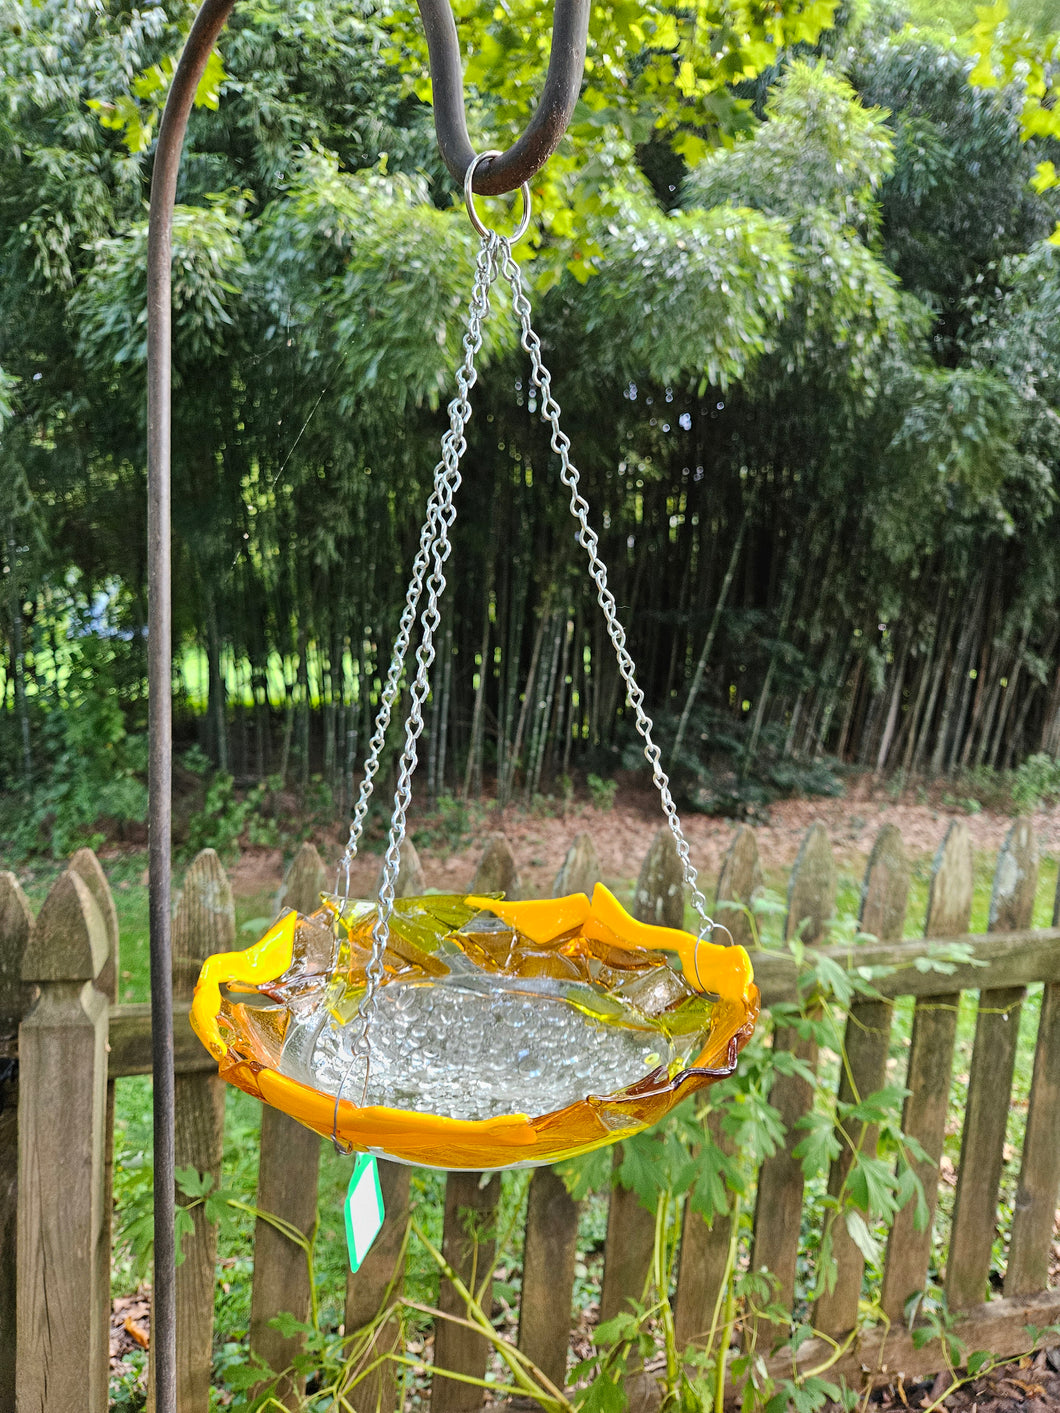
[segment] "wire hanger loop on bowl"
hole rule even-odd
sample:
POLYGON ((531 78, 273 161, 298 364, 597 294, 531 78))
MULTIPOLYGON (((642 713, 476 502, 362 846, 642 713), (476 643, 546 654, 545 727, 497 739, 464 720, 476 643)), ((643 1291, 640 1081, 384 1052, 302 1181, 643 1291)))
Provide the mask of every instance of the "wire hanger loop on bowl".
MULTIPOLYGON (((467 168, 464 179, 464 199, 470 220, 477 233, 484 238, 497 233, 483 222, 476 208, 473 187, 474 176, 478 165, 487 159, 500 155, 499 150, 489 150, 475 156, 467 168)), ((514 232, 506 238, 511 245, 517 244, 527 232, 530 223, 532 199, 528 182, 524 181, 519 188, 522 201, 522 214, 519 224, 514 232)))

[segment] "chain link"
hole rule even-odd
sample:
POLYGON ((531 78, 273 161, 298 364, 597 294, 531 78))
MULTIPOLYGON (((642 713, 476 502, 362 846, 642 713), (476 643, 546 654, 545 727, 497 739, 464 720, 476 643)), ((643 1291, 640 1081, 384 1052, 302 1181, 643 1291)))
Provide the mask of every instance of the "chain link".
POLYGON ((667 822, 674 838, 690 900, 700 922, 700 937, 714 928, 703 896, 661 759, 661 753, 652 736, 653 722, 643 708, 644 694, 636 680, 635 665, 626 645, 625 631, 618 619, 616 601, 607 584, 607 571, 599 553, 599 540, 588 519, 589 505, 580 492, 580 474, 570 458, 570 440, 560 428, 560 408, 551 390, 551 376, 543 361, 540 340, 531 323, 531 307, 523 286, 521 272, 512 254, 510 242, 505 237, 498 237, 503 275, 511 288, 512 306, 521 328, 521 345, 531 358, 532 381, 541 395, 541 416, 552 428, 550 445, 560 461, 560 479, 570 495, 569 508, 578 525, 577 540, 587 553, 590 574, 597 587, 597 595, 635 719, 667 822))

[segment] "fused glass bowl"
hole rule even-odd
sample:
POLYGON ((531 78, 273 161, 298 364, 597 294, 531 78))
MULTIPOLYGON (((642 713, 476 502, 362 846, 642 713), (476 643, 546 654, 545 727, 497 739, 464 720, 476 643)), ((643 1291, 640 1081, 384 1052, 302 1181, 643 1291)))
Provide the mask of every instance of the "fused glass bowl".
POLYGON ((701 942, 687 932, 639 923, 599 884, 592 894, 515 904, 492 897, 441 895, 400 899, 391 916, 384 974, 368 1029, 368 1065, 356 1040, 377 903, 325 897, 322 910, 307 917, 290 911, 248 951, 213 955, 202 968, 192 1008, 192 1025, 228 1080, 319 1132, 383 1157, 447 1169, 495 1169, 553 1162, 618 1140, 653 1124, 688 1094, 732 1072, 758 1016, 758 993, 745 949, 701 942))

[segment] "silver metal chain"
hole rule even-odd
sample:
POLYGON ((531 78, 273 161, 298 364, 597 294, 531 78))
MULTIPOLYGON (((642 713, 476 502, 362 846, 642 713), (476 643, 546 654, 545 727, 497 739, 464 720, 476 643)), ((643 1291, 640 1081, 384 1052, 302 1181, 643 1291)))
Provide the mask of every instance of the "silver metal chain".
MULTIPOLYGON (((358 1010, 350 1063, 336 1092, 332 1140, 339 1151, 348 1152, 337 1140, 338 1109, 343 1088, 359 1059, 366 1065, 361 1104, 367 1093, 370 1058, 369 1031, 384 967, 414 773, 440 618, 439 602, 446 585, 444 567, 451 551, 449 533, 456 517, 454 497, 461 481, 460 463, 467 446, 465 432, 472 411, 468 395, 478 379, 474 363, 482 342, 482 322, 490 313, 489 293, 501 273, 511 287, 512 307, 521 329, 521 346, 530 355, 532 380, 541 397, 541 417, 551 425, 551 447, 560 460, 560 479, 569 493, 571 512, 578 525, 577 540, 587 553, 589 568, 644 749, 678 853, 691 903, 700 921, 700 939, 713 929, 657 746, 652 737, 653 723, 643 708, 644 699, 600 554, 598 537, 588 521, 589 506, 580 490, 580 474, 570 458, 570 441, 560 427, 560 408, 551 390, 551 376, 543 361, 540 338, 531 326, 531 309, 509 239, 474 221, 482 236, 463 344, 464 356, 456 375, 457 394, 448 406, 450 424, 443 438, 425 518, 346 845, 335 886, 345 904, 349 900, 351 865, 356 855, 395 702, 399 694, 419 602, 426 586, 426 603, 420 616, 420 637, 380 887, 365 988, 358 1010)), ((524 191, 524 224, 528 217, 528 192, 524 191)), ((468 199, 469 212, 475 217, 472 199, 468 199)))
POLYGON ((636 680, 635 664, 626 646, 626 634, 618 618, 616 601, 607 584, 607 571, 599 553, 599 540, 588 519, 589 507, 580 490, 580 474, 570 458, 570 440, 560 428, 560 408, 551 390, 551 376, 543 361, 540 340, 531 323, 531 307, 523 286, 521 272, 512 254, 510 242, 505 237, 498 237, 502 258, 502 272, 512 291, 512 306, 521 327, 521 345, 531 358, 532 380, 541 395, 540 415, 552 428, 550 445, 560 461, 560 478, 570 495, 569 508, 578 525, 577 540, 587 553, 590 574, 597 587, 597 594, 635 721, 667 821, 674 838, 692 905, 700 921, 700 938, 716 926, 707 913, 706 901, 698 885, 697 875, 661 759, 661 753, 652 736, 653 722, 643 708, 644 694, 636 680))
POLYGON ((465 354, 456 374, 457 394, 448 405, 450 424, 442 439, 441 459, 435 468, 432 490, 372 738, 348 840, 339 869, 343 903, 348 902, 351 866, 359 843, 392 712, 399 691, 419 600, 426 585, 426 603, 420 618, 420 641, 415 654, 416 670, 410 691, 410 703, 379 893, 370 956, 365 970, 366 986, 356 1015, 357 1028, 351 1043, 351 1060, 336 1093, 332 1138, 337 1150, 347 1152, 337 1140, 338 1109, 343 1087, 359 1060, 365 1064, 362 1104, 368 1087, 370 1056, 369 1032, 384 969, 384 962, 411 797, 411 781, 418 760, 417 743, 423 728, 423 707, 430 689, 430 671, 435 655, 435 636, 440 620, 439 600, 446 587, 444 567, 451 550, 449 533, 456 516, 454 496, 461 482, 460 463, 467 447, 465 429, 472 412, 469 395, 478 377, 474 362, 482 342, 482 322, 490 313, 489 292, 498 275, 499 238, 491 233, 484 237, 479 251, 463 346, 465 354))

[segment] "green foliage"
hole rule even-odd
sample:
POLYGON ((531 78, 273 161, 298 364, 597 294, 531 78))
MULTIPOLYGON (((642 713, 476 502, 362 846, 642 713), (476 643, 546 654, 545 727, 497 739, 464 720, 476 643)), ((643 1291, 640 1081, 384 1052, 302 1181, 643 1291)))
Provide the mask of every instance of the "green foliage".
POLYGON ((63 701, 42 711, 39 718, 43 747, 41 769, 27 792, 0 797, 0 833, 15 858, 46 849, 56 858, 64 858, 83 845, 96 846, 107 837, 107 829, 120 835, 126 826, 144 821, 147 803, 145 783, 147 748, 145 733, 129 730, 118 689, 119 662, 111 644, 89 631, 82 637, 76 670, 66 679, 63 701))
POLYGON ((279 838, 275 822, 261 815, 261 811, 270 793, 278 788, 281 783, 277 777, 260 783, 238 796, 233 777, 225 772, 218 772, 207 782, 202 807, 189 817, 186 835, 181 852, 189 860, 204 848, 215 849, 223 859, 237 852, 240 839, 246 831, 252 844, 275 846, 279 838))
POLYGON ((666 218, 645 201, 629 195, 606 224, 607 263, 593 281, 569 292, 569 309, 582 335, 614 349, 619 373, 632 378, 648 376, 661 383, 698 381, 701 392, 709 386, 723 387, 747 375, 757 356, 770 347, 770 331, 780 317, 791 292, 791 255, 779 224, 748 210, 729 207, 666 218))
POLYGON ((607 812, 613 808, 618 786, 616 781, 603 778, 595 774, 591 773, 586 776, 586 783, 594 808, 607 812))
POLYGON ((1044 753, 1037 753, 1026 760, 1013 773, 1011 791, 1014 806, 1021 812, 1031 812, 1043 805, 1054 805, 1060 797, 1060 762, 1044 753))

